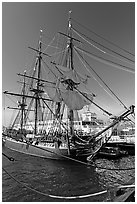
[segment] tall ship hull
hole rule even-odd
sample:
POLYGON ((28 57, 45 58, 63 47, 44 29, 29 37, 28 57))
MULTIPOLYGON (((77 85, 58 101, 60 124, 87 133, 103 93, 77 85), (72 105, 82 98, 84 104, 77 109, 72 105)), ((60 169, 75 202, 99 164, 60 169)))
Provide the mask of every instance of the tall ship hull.
POLYGON ((8 138, 8 137, 5 139, 3 139, 3 147, 5 147, 17 152, 34 156, 50 159, 68 160, 70 158, 78 159, 82 160, 86 160, 87 157, 93 153, 93 150, 87 146, 87 148, 83 147, 76 148, 72 147, 70 147, 70 152, 68 152, 68 149, 66 144, 62 144, 59 146, 58 147, 58 143, 43 143, 35 144, 35 142, 30 144, 25 142, 17 141, 14 139, 8 138))
POLYGON ((8 138, 7 138, 4 143, 4 146, 10 149, 21 153, 28 154, 34 156, 46 158, 55 159, 63 159, 63 157, 59 155, 63 155, 66 156, 68 155, 67 148, 63 147, 62 146, 59 150, 59 148, 54 148, 56 147, 51 146, 51 144, 45 146, 41 144, 40 144, 37 146, 35 146, 18 141, 8 138))

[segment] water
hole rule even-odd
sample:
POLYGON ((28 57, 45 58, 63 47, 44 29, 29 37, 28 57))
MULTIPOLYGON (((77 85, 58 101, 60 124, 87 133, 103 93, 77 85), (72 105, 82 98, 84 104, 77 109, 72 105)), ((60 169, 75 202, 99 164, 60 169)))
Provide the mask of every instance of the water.
MULTIPOLYGON (((98 169, 94 167, 91 167, 70 161, 57 161, 35 157, 19 153, 6 149, 4 149, 4 153, 15 158, 18 161, 11 162, 3 156, 3 168, 7 170, 10 174, 20 181, 25 183, 43 193, 55 195, 66 196, 85 195, 94 193, 102 191, 115 186, 122 185, 130 179, 134 178, 135 174, 135 170, 122 171, 118 171, 98 169)), ((23 187, 7 175, 7 173, 3 171, 2 178, 2 201, 5 202, 65 202, 69 201, 73 202, 77 201, 82 202, 102 202, 106 200, 108 195, 106 194, 85 198, 80 199, 78 198, 71 200, 52 198, 47 196, 41 195, 28 189, 23 187)), ((129 168, 134 167, 135 160, 134 156, 130 156, 116 160, 98 159, 94 162, 99 166, 110 168, 129 168)))

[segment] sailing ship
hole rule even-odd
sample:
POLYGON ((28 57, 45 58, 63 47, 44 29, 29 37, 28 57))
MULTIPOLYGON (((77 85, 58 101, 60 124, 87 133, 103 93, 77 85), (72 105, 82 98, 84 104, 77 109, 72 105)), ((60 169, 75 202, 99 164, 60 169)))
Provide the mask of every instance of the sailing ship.
MULTIPOLYGON (((81 119, 78 113, 86 106, 93 104, 110 116, 112 115, 94 102, 95 94, 93 93, 83 91, 82 86, 89 80, 89 76, 81 73, 76 70, 76 63, 74 63, 74 51, 76 47, 75 44, 81 44, 80 40, 73 37, 71 17, 70 16, 71 12, 69 12, 68 25, 68 30, 67 34, 59 32, 58 34, 66 39, 66 44, 65 49, 57 53, 55 48, 54 54, 46 53, 42 48, 43 43, 42 40, 42 29, 40 32, 40 37, 37 48, 28 47, 36 53, 36 58, 34 67, 29 75, 25 70, 24 74, 17 74, 24 79, 20 82, 22 85, 22 90, 20 94, 5 91, 4 94, 9 94, 19 98, 18 101, 18 107, 13 109, 18 111, 14 121, 13 122, 11 127, 6 129, 3 133, 3 140, 4 146, 12 150, 22 153, 46 158, 57 159, 66 159, 70 158, 85 159, 85 158, 89 160, 101 148, 103 141, 107 141, 111 138, 112 128, 121 120, 134 112, 134 107, 132 106, 121 115, 114 120, 108 127, 99 126, 98 131, 95 132, 90 130, 86 135, 81 134, 81 131, 75 128, 74 122, 80 123, 81 119), (44 75, 42 71, 42 64, 44 64, 46 68, 47 77, 44 78, 44 75), (62 57, 58 57, 60 53, 62 57)), ((85 122, 84 125, 91 125, 91 121, 85 122)), ((81 57, 80 59, 81 63, 85 64, 81 57)))

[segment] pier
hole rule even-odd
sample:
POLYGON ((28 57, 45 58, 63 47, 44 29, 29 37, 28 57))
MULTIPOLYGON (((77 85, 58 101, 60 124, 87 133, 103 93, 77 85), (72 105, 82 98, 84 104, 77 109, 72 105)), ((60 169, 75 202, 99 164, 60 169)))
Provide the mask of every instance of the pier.
POLYGON ((135 178, 132 178, 131 180, 124 185, 119 187, 110 189, 108 192, 108 196, 106 200, 106 202, 135 202, 135 178))
POLYGON ((120 142, 108 142, 110 143, 106 143, 105 146, 110 147, 118 147, 122 150, 127 151, 128 155, 135 155, 135 144, 134 143, 120 142))

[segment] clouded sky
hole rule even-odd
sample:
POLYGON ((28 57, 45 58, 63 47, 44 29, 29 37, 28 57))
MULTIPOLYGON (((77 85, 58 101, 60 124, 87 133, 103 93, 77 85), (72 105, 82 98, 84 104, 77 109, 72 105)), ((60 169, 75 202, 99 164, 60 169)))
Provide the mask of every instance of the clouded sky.
MULTIPOLYGON (((111 45, 102 39, 98 38, 90 32, 84 28, 84 26, 100 35, 106 39, 116 44, 120 47, 134 54, 135 50, 135 4, 132 2, 122 2, 124 3, 116 2, 94 2, 96 3, 90 2, 85 3, 83 2, 41 2, 43 3, 35 2, 22 2, 3 2, 2 5, 2 87, 3 91, 7 90, 17 92, 19 92, 17 81, 18 79, 16 73, 21 73, 30 66, 34 56, 32 51, 28 49, 28 46, 36 47, 39 37, 39 30, 42 29, 45 36, 51 40, 58 31, 66 32, 68 16, 68 11, 72 9, 72 17, 73 27, 77 30, 83 33, 86 32, 86 35, 91 38, 125 56, 130 59, 134 60, 134 57, 111 45)), ((122 101, 127 107, 135 103, 135 78, 134 73, 118 69, 117 68, 104 63, 99 62, 94 59, 90 59, 90 63, 106 83, 122 101)), ((107 110, 115 114, 123 111, 125 109, 115 101, 103 91, 96 81, 93 83, 94 79, 90 83, 91 89, 97 96, 96 101, 107 110)), ((3 97, 3 106, 15 106, 15 104, 11 101, 3 97)), ((123 65, 130 67, 134 70, 134 65, 127 62, 119 61, 123 65)), ((7 109, 3 120, 5 120, 10 113, 7 109)), ((111 60, 117 62, 116 58, 112 57, 111 60)), ((93 53, 97 53, 97 50, 92 49, 93 53)), ((103 58, 108 58, 104 54, 103 58)))

